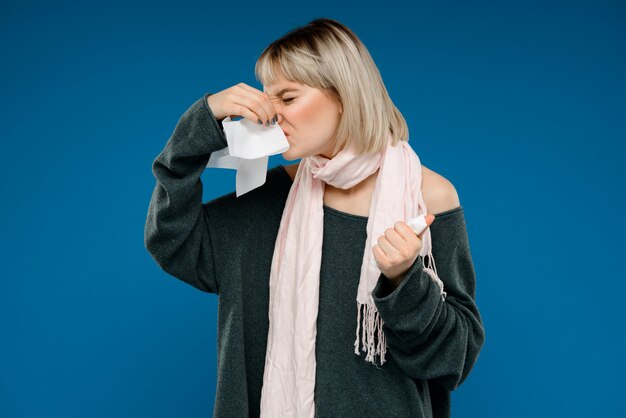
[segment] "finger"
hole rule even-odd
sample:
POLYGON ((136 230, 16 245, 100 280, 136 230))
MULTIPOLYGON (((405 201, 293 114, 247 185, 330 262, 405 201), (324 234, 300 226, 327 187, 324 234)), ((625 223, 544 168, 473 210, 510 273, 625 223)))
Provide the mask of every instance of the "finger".
POLYGON ((266 111, 268 115, 270 124, 277 119, 276 110, 273 104, 270 99, 269 94, 265 92, 252 87, 242 83, 242 87, 250 92, 255 94, 258 99, 257 99, 262 105, 266 111))
POLYGON ((399 256, 400 254, 398 250, 394 248, 391 244, 387 239, 385 235, 382 235, 382 236, 378 238, 377 242, 383 252, 384 252, 387 257, 391 259, 399 256))
POLYGON ((401 234, 405 242, 404 247, 400 248, 405 248, 403 256, 407 257, 412 255, 414 251, 421 248, 421 242, 414 230, 411 226, 406 223, 402 221, 398 221, 394 226, 400 235, 401 234))
POLYGON ((373 248, 373 252, 375 259, 379 266, 384 267, 388 267, 391 263, 391 261, 386 255, 379 245, 375 245, 373 248))
POLYGON ((277 121, 277 112, 272 102, 271 101, 268 93, 262 92, 262 94, 264 97, 263 102, 262 100, 263 105, 267 108, 270 116, 270 124, 275 124, 277 121))
POLYGON ((249 120, 257 124, 260 119, 258 115, 243 105, 237 104, 232 104, 230 115, 231 119, 240 116, 249 120))
POLYGON ((402 238, 410 242, 414 242, 414 238, 418 236, 417 235, 411 226, 406 223, 407 222, 401 221, 399 221, 394 224, 395 229, 402 238))
POLYGON ((388 228, 385 232, 385 236, 390 244, 396 249, 400 252, 399 249, 407 246, 410 243, 394 228, 388 228))
POLYGON ((233 94, 230 99, 231 103, 237 106, 237 113, 257 124, 260 119, 264 125, 269 118, 267 114, 260 102, 249 96, 245 95, 233 94))
POLYGON ((270 125, 274 119, 276 112, 271 102, 267 93, 254 88, 245 84, 241 82, 240 87, 250 94, 260 103, 264 110, 267 115, 267 119, 263 119, 264 124, 268 121, 270 125))
POLYGON ((253 91, 248 90, 247 88, 243 88, 243 97, 245 97, 252 101, 253 105, 252 110, 259 115, 261 120, 266 127, 270 125, 275 113, 271 104, 265 95, 261 92, 257 90, 253 91))

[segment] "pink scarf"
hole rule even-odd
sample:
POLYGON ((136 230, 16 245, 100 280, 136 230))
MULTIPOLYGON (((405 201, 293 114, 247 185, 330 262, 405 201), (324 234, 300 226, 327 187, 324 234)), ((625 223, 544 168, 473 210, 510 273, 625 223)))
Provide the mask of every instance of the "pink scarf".
MULTIPOLYGON (((351 147, 345 147, 331 160, 319 155, 302 159, 284 208, 273 255, 270 278, 269 313, 269 327, 261 401, 261 417, 302 417, 313 418, 315 414, 314 396, 316 369, 315 351, 323 229, 323 199, 325 183, 344 189, 351 188, 379 170, 372 197, 367 226, 367 243, 364 251, 357 297, 358 319, 356 326, 355 354, 359 355, 359 331, 363 317, 361 335, 362 351, 368 352, 364 360, 374 363, 375 354, 381 356, 381 365, 385 362, 386 345, 381 320, 371 295, 381 273, 376 264, 372 250, 379 237, 399 220, 404 221, 428 212, 421 191, 422 176, 420 160, 406 140, 392 147, 390 133, 386 148, 381 152, 356 155, 351 147), (378 344, 374 344, 376 332, 378 344)), ((424 268, 439 286, 444 299, 443 282, 438 278, 432 255, 430 231, 427 227, 423 235, 420 256, 429 257, 429 268, 422 257, 424 268)))

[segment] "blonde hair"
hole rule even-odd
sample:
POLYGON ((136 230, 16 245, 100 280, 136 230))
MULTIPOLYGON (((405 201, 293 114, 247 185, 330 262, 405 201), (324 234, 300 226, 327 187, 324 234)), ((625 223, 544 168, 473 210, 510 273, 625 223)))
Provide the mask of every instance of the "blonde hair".
POLYGON ((393 103, 389 96, 377 67, 365 46, 351 30, 335 20, 323 18, 314 20, 304 26, 292 30, 266 47, 256 62, 255 75, 258 81, 265 85, 273 84, 279 75, 283 75, 287 80, 304 84, 330 94, 339 100, 343 109, 336 134, 336 141, 333 156, 347 144, 352 136, 356 141, 352 144, 357 154, 381 151, 386 146, 387 136, 390 131, 394 147, 400 141, 408 141, 408 129, 405 119, 393 103))

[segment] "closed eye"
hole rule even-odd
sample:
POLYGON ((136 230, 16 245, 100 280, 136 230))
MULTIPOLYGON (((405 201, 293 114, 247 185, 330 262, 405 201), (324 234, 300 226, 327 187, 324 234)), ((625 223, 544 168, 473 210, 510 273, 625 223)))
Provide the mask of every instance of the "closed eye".
POLYGON ((294 98, 290 98, 286 99, 281 100, 285 103, 291 102, 294 98))

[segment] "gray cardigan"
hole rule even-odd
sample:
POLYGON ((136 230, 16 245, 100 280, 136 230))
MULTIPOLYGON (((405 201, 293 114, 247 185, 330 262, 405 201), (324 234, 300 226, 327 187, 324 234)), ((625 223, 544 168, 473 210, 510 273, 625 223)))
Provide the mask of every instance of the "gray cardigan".
MULTIPOLYGON (((265 184, 237 198, 234 192, 202 203, 203 184, 200 178, 212 153, 227 146, 224 132, 205 101, 210 93, 195 102, 180 118, 164 149, 154 160, 152 168, 156 181, 145 224, 145 246, 158 265, 169 274, 203 291, 218 294, 218 370, 214 417, 239 417, 258 416, 268 329, 269 276, 274 246, 283 210, 292 182, 282 165, 269 170, 265 184)), ((441 299, 437 285, 425 273, 419 256, 397 289, 390 289, 382 273, 372 296, 383 321, 388 350, 385 363, 372 374, 372 365, 353 353, 353 345, 346 347, 347 335, 324 339, 316 344, 316 416, 383 416, 450 417, 450 393, 466 379, 477 359, 485 338, 484 328, 475 300, 475 278, 462 206, 439 214, 430 227, 437 270, 448 294, 444 303, 441 299), (345 376, 347 382, 368 381, 368 389, 345 383, 335 391, 324 390, 345 376), (341 363, 333 364, 347 350, 353 354, 341 363), (331 397, 332 392, 340 392, 342 397, 331 397), (325 358, 324 353, 338 353, 325 358)), ((343 287, 328 293, 320 292, 318 336, 330 335, 329 327, 354 331, 356 326, 356 288, 343 287), (332 322, 320 320, 323 314, 335 308, 341 295, 354 301, 354 316, 335 315, 332 322)), ((326 207, 324 240, 333 243, 338 235, 351 236, 345 248, 353 248, 351 260, 359 267, 364 247, 366 218, 348 214, 326 207), (334 223, 326 223, 327 215, 336 215, 334 223)), ((323 250, 320 283, 328 283, 340 270, 343 276, 334 282, 357 286, 359 272, 357 268, 339 270, 346 258, 331 256, 342 249, 323 250)))

